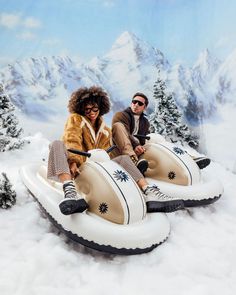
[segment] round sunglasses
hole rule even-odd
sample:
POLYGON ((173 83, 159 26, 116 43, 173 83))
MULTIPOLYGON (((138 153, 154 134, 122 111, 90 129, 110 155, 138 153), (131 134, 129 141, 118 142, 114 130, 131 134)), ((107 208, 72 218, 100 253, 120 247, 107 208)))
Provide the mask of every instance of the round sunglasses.
POLYGON ((95 114, 96 113, 100 110, 99 109, 98 107, 92 107, 90 108, 85 108, 85 114, 90 114, 92 110, 95 114))

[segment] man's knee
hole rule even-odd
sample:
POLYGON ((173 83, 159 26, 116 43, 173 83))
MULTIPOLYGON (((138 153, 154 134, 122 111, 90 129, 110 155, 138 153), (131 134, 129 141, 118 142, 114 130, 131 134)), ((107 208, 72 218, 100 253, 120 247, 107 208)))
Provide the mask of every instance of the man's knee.
POLYGON ((115 132, 126 131, 126 130, 124 126, 121 122, 117 122, 113 124, 112 127, 112 131, 115 132))
POLYGON ((119 142, 120 140, 124 141, 122 140, 129 140, 129 136, 127 131, 125 127, 122 123, 118 122, 117 122, 112 125, 112 135, 113 139, 116 143, 117 140, 119 142))

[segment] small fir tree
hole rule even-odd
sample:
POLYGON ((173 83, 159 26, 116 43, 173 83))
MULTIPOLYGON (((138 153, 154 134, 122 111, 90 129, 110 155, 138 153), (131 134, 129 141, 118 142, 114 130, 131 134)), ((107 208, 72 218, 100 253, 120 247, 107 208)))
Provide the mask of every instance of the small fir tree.
POLYGON ((163 136, 168 140, 172 142, 179 142, 182 144, 185 142, 191 146, 196 148, 198 146, 198 142, 197 137, 192 135, 187 125, 182 123, 182 115, 178 108, 172 95, 170 94, 166 94, 166 87, 164 82, 158 76, 158 78, 154 85, 153 96, 155 100, 155 107, 154 111, 150 116, 150 132, 157 133, 163 136))
POLYGON ((0 84, 0 152, 4 152, 9 150, 18 149, 22 147, 24 145, 25 141, 20 138, 21 135, 23 131, 21 127, 20 129, 18 125, 18 120, 15 115, 14 112, 15 109, 13 104, 11 102, 9 97, 5 94, 4 89, 2 84, 0 84))
POLYGON ((2 172, 0 178, 0 208, 7 209, 13 206, 16 202, 16 192, 12 189, 12 185, 9 180, 6 174, 7 173, 2 172))

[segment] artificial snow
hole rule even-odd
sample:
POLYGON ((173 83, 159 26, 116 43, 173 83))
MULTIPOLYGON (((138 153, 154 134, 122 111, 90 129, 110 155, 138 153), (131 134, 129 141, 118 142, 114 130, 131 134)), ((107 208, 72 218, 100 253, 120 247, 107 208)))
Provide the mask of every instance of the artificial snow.
POLYGON ((26 139, 32 143, 25 146, 22 150, 0 153, 0 170, 6 172, 17 193, 17 201, 15 206, 8 210, 0 209, 0 233, 1 237, 0 250, 0 295, 7 295, 48 295, 55 294, 60 295, 89 294, 125 294, 206 295, 235 295, 236 265, 235 247, 236 243, 236 204, 235 200, 236 182, 236 176, 214 161, 204 171, 220 179, 224 186, 224 194, 217 202, 208 206, 188 209, 168 214, 171 224, 171 232, 167 241, 149 253, 135 256, 119 256, 98 252, 71 241, 57 230, 41 212, 38 205, 28 193, 21 181, 18 173, 20 166, 35 161, 42 161, 47 159, 49 140, 39 133, 26 139))

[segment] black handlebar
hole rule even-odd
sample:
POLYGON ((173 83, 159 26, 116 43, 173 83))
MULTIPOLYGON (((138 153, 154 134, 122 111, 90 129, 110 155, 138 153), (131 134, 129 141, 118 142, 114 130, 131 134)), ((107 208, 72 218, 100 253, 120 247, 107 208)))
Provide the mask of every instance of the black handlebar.
POLYGON ((106 152, 109 153, 115 149, 116 148, 118 147, 115 145, 113 145, 107 149, 106 152))
POLYGON ((80 155, 88 157, 92 156, 91 155, 91 153, 86 152, 75 149, 68 149, 69 152, 80 155))
POLYGON ((137 134, 133 136, 138 138, 150 140, 150 136, 143 135, 139 134, 137 134))
MULTIPOLYGON (((69 152, 80 155, 88 157, 91 157, 91 153, 82 151, 81 150, 73 149, 67 149, 69 152)), ((113 145, 107 149, 106 152, 109 153, 114 149, 118 147, 115 145, 113 145)))

